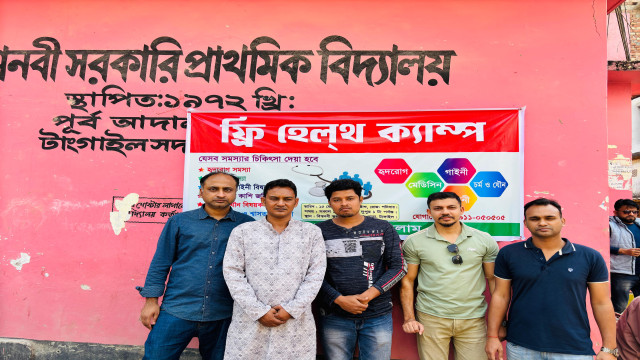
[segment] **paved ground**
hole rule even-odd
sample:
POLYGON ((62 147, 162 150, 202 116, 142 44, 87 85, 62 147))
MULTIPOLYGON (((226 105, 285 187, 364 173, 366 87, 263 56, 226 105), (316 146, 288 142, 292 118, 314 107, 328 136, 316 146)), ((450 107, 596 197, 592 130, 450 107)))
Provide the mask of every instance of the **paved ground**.
MULTIPOLYGON (((0 360, 9 360, 140 360, 143 355, 143 350, 142 346, 112 345, 50 341, 40 341, 20 339, 0 338, 0 360)), ((197 349, 186 349, 180 360, 202 360, 197 349)))
MULTIPOLYGON (((119 345, 109 345, 89 343, 83 343, 52 341, 43 341, 20 339, 4 338, 0 338, 0 360, 138 360, 142 359, 143 353, 143 347, 139 346, 119 345)), ((186 349, 179 360, 202 360, 197 349, 186 349)), ((324 356, 318 356, 318 360, 324 359, 324 356)))

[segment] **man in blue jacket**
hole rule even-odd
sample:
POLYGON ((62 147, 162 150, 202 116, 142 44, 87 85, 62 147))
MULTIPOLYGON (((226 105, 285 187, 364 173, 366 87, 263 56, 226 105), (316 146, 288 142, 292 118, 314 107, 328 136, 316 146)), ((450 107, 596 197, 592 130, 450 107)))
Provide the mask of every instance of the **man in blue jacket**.
POLYGON ((640 295, 640 261, 637 261, 637 257, 640 256, 640 220, 637 219, 639 205, 630 199, 618 199, 614 205, 614 216, 609 217, 610 237, 610 252, 611 294, 613 306, 616 313, 622 313, 628 304, 629 295, 629 291, 633 291, 634 296, 640 295))
POLYGON ((325 188, 325 194, 336 217, 318 224, 324 237, 327 257, 327 268, 324 281, 317 299, 320 306, 320 336, 327 359, 336 360, 349 360, 353 358, 356 342, 359 348, 359 358, 363 360, 382 359, 387 360, 391 357, 392 319, 391 315, 392 307, 390 290, 406 273, 406 265, 402 256, 399 237, 395 229, 389 222, 362 215, 359 210, 363 200, 362 187, 358 182, 350 179, 340 179, 333 182, 325 188))
POLYGON ((140 320, 144 326, 151 330, 145 344, 145 354, 143 359, 156 360, 178 359, 193 337, 199 337, 199 350, 204 360, 223 360, 227 331, 231 321, 233 302, 222 273, 222 264, 229 236, 232 230, 240 224, 255 220, 250 216, 234 211, 231 206, 235 199, 239 181, 238 177, 224 172, 212 172, 201 178, 200 196, 204 205, 197 209, 176 214, 167 221, 158 241, 157 249, 150 265, 144 287, 139 289, 146 301, 141 313, 140 320), (163 296, 162 306, 157 305, 159 296, 163 296))

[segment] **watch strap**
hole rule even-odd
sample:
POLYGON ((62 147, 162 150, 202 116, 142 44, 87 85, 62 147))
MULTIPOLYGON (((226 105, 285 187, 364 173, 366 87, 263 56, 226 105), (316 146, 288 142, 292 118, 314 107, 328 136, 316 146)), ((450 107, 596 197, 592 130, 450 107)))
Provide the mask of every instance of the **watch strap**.
POLYGON ((601 347, 600 351, 603 352, 610 354, 616 357, 616 359, 619 355, 618 349, 616 348, 612 349, 605 347, 601 347))

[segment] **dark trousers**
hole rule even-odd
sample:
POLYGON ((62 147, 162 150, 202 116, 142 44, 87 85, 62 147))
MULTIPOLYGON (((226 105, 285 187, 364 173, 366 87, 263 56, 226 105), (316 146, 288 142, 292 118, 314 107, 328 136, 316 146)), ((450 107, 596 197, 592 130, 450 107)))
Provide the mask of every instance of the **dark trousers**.
POLYGON ((621 313, 626 309, 629 298, 629 291, 633 291, 634 297, 640 296, 640 275, 630 275, 614 273, 611 273, 611 297, 615 313, 621 313))
POLYGON ((159 316, 149 335, 145 344, 145 352, 143 360, 177 360, 191 340, 196 336, 199 340, 199 350, 203 360, 222 360, 224 355, 227 333, 231 320, 231 318, 216 321, 203 322, 184 320, 167 313, 166 311, 161 311, 159 316))

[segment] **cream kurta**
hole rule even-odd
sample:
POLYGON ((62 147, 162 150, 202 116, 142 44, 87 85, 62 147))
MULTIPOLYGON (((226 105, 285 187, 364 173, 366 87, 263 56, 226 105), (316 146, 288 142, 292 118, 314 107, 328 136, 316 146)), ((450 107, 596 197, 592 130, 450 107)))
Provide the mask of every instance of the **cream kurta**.
POLYGON ((316 330, 311 308, 311 304, 318 292, 324 277, 326 266, 325 246, 320 229, 315 225, 292 219, 282 233, 278 234, 265 219, 243 224, 235 228, 230 235, 224 259, 223 274, 234 301, 233 315, 226 342, 225 359, 252 359, 303 360, 316 358, 316 330), (257 321, 275 305, 280 305, 293 317, 284 324, 276 327, 265 327, 257 321))

